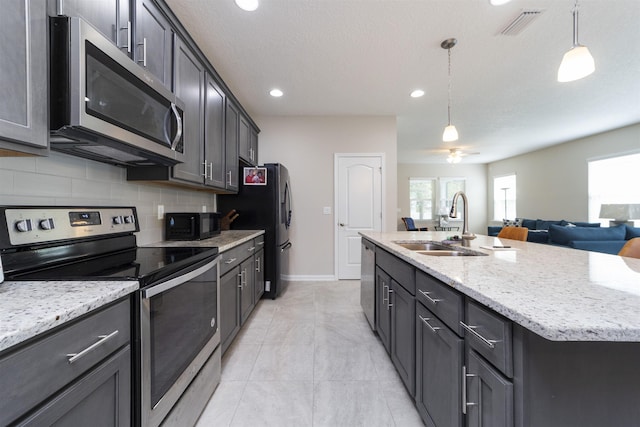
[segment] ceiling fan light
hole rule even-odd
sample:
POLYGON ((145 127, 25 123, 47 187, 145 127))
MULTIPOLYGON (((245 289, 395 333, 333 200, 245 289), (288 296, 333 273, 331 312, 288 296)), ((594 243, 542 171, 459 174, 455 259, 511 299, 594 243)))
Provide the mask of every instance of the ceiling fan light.
POLYGON ((569 82, 581 79, 591 74, 595 71, 595 64, 594 59, 586 46, 578 45, 573 47, 563 55, 563 59, 558 70, 557 78, 558 82, 569 82))
POLYGON ((455 126, 451 124, 449 124, 449 125, 445 127, 443 134, 443 140, 444 142, 448 142, 457 141, 458 139, 458 132, 455 126))

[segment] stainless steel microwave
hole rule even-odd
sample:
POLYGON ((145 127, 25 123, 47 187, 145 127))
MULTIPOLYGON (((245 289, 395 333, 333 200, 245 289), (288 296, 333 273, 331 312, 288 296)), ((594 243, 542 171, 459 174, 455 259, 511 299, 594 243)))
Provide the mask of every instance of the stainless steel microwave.
POLYGON ((79 18, 50 17, 50 109, 51 149, 107 163, 128 166, 174 165, 184 161, 183 129, 184 117, 184 104, 151 74, 137 64, 89 24, 79 18))
POLYGON ((198 240, 208 238, 221 233, 221 214, 218 212, 197 212, 193 213, 165 213, 165 240, 198 240))

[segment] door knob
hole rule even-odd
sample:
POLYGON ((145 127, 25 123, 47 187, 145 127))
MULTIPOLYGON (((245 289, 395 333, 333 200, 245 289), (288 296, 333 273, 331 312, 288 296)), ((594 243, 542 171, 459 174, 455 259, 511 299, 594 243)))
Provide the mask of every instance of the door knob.
POLYGON ((343 223, 339 223, 340 226, 343 227, 346 225, 343 223))

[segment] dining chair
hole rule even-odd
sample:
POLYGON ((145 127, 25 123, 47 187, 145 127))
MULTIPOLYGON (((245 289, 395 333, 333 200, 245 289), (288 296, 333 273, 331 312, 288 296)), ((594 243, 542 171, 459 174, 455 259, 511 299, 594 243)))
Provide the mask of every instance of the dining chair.
POLYGON ((636 258, 640 258, 640 237, 636 237, 629 240, 622 248, 617 255, 622 256, 636 258))
POLYGON ((428 231, 428 227, 416 227, 413 218, 409 217, 403 217, 401 218, 404 223, 405 227, 407 231, 428 231))
POLYGON ((528 228, 524 227, 503 227, 500 231, 497 236, 498 238, 502 238, 521 241, 527 241, 528 232, 528 228))

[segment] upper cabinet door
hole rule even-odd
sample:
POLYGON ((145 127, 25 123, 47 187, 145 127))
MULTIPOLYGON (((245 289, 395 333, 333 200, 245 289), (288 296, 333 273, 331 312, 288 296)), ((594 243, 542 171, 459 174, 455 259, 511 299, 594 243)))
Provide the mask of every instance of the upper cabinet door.
POLYGON ((184 116, 184 147, 185 161, 173 167, 173 177, 202 184, 206 173, 206 167, 203 163, 203 153, 204 149, 203 140, 204 125, 203 120, 204 98, 204 66, 183 41, 177 38, 175 53, 175 94, 185 103, 184 116))
POLYGON ((205 136, 204 140, 205 148, 205 161, 207 170, 205 185, 225 189, 226 168, 225 153, 225 125, 224 121, 225 107, 224 108, 225 97, 224 93, 217 84, 211 75, 207 73, 206 78, 205 109, 205 136))
POLYGON ((225 124, 225 157, 226 169, 225 186, 227 190, 234 191, 238 191, 239 187, 239 176, 238 144, 239 126, 239 111, 231 101, 227 97, 225 124))
POLYGON ((61 15, 79 17, 86 21, 110 40, 117 46, 130 55, 131 51, 131 38, 130 11, 129 0, 102 0, 98 1, 76 0, 57 0, 49 2, 49 15, 61 15))
POLYGON ((48 147, 47 52, 47 21, 46 2, 39 0, 10 0, 2 2, 2 12, 0 16, 0 77, 0 98, 0 153, 5 149, 35 153, 32 147, 22 150, 21 146, 1 140, 9 140, 41 149, 48 147))
POLYGON ((137 0, 136 5, 135 46, 133 46, 133 56, 137 63, 145 68, 159 79, 167 88, 172 89, 171 85, 172 79, 172 64, 173 40, 174 32, 169 21, 151 0, 137 0))

